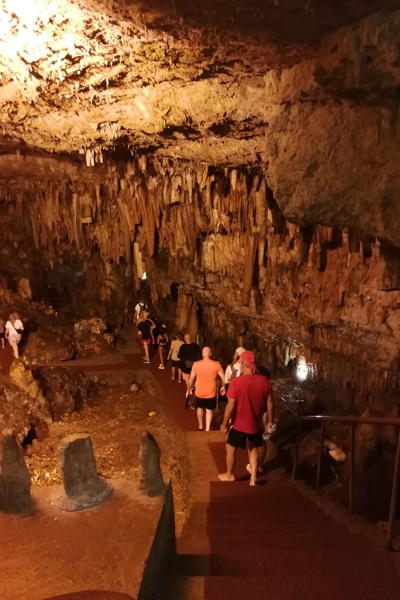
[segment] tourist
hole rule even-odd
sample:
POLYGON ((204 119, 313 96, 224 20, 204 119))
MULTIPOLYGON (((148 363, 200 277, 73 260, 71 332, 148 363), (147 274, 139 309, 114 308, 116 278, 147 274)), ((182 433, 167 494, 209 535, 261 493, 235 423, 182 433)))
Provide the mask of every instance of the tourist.
POLYGON ((178 357, 180 361, 180 366, 183 380, 187 383, 188 382, 193 364, 201 358, 201 353, 199 345, 197 343, 191 342, 191 337, 189 333, 184 334, 184 342, 181 346, 178 353, 178 357))
POLYGON ((169 340, 169 337, 166 331, 166 325, 162 323, 161 327, 161 331, 157 338, 157 342, 158 346, 160 362, 159 369, 163 369, 165 368, 164 361, 165 350, 169 340))
POLYGON ((205 431, 210 431, 213 411, 216 407, 217 401, 217 377, 221 377, 222 385, 220 391, 221 395, 225 395, 224 374, 221 364, 217 361, 212 360, 212 353, 210 347, 204 347, 202 351, 202 359, 193 364, 190 376, 187 382, 187 386, 186 397, 188 398, 195 383, 196 383, 195 396, 198 424, 198 431, 204 431, 203 422, 204 412, 206 416, 206 424, 205 431))
POLYGON ((134 323, 138 324, 140 321, 140 316, 145 310, 146 312, 148 307, 142 298, 140 298, 134 309, 134 323))
POLYGON ((5 323, 2 316, 0 314, 0 332, 1 346, 3 350, 5 347, 5 323))
POLYGON ((242 369, 240 359, 241 354, 246 350, 242 347, 238 347, 235 352, 232 362, 226 369, 225 374, 225 386, 228 386, 232 379, 241 375, 242 375, 242 369))
POLYGON ((149 347, 150 343, 154 343, 154 336, 153 332, 155 325, 153 321, 149 317, 148 312, 142 312, 140 315, 140 321, 138 325, 138 333, 143 345, 144 352, 144 356, 143 361, 148 364, 150 361, 149 347))
POLYGON ((21 339, 24 328, 23 324, 17 312, 11 313, 7 322, 5 326, 5 337, 9 342, 13 350, 14 355, 15 359, 19 357, 18 345, 21 339))
POLYGON ((227 470, 217 477, 222 481, 235 481, 233 472, 236 460, 236 452, 238 448, 245 449, 247 444, 251 469, 250 486, 256 485, 258 458, 258 448, 263 446, 263 434, 273 423, 273 408, 270 382, 265 376, 255 374, 256 367, 254 354, 250 351, 244 351, 240 358, 242 366, 243 375, 233 379, 229 387, 228 402, 221 427, 221 431, 228 434, 226 448, 226 456, 227 470), (263 424, 263 416, 268 407, 268 420, 266 425, 263 424), (232 419, 233 424, 228 433, 228 423, 232 419))
POLYGON ((170 349, 167 358, 167 360, 171 359, 171 379, 175 382, 175 371, 177 370, 178 383, 182 383, 182 378, 181 363, 178 357, 179 349, 184 343, 182 339, 182 335, 179 331, 175 337, 175 338, 171 343, 170 349))
MULTIPOLYGON (((263 474, 263 467, 267 452, 267 442, 263 437, 263 445, 258 448, 258 463, 257 470, 258 474, 263 474)), ((266 432, 273 422, 274 408, 273 399, 271 393, 270 400, 271 403, 267 406, 268 411, 263 415, 263 421, 265 428, 266 432), (270 412, 271 418, 269 415, 270 412)), ((267 378, 270 385, 270 371, 265 367, 257 364, 256 374, 261 375, 267 378)), ((246 468, 250 474, 251 472, 251 465, 247 464, 246 468)))

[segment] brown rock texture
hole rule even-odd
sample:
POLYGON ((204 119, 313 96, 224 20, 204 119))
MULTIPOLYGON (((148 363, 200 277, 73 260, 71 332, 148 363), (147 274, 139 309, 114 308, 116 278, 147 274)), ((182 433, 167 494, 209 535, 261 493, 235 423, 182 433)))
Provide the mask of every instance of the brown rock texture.
MULTIPOLYGON (((75 315, 105 319, 112 332, 119 331, 145 272, 152 301, 171 323, 214 342, 222 354, 239 343, 254 348, 272 369, 290 365, 302 355, 322 379, 340 384, 343 410, 361 412, 384 390, 391 408, 398 384, 400 283, 399 174, 399 1, 327 1, 305 0, 208 2, 107 2, 71 0, 22 13, 19 6, 1 9, 5 26, 1 71, 0 107, 3 111, 0 164, 0 203, 6 264, 4 298, 56 295, 58 304, 70 305, 75 315)), ((107 352, 108 338, 92 332, 75 341, 80 352, 107 352)), ((379 413, 388 408, 379 403, 379 413)))

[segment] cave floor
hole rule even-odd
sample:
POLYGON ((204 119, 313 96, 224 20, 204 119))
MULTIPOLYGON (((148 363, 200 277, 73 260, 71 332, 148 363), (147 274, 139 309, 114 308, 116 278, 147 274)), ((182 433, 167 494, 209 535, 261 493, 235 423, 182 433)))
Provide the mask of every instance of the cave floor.
MULTIPOLYGON (((189 471, 182 480, 190 480, 191 508, 186 522, 182 530, 184 511, 183 504, 177 542, 178 556, 172 569, 166 576, 159 600, 204 600, 244 598, 254 600, 265 597, 272 597, 282 600, 308 599, 319 600, 371 599, 394 600, 398 598, 399 579, 390 556, 382 550, 385 540, 381 535, 376 546, 362 529, 352 530, 347 522, 343 522, 325 506, 319 507, 299 485, 292 484, 278 468, 260 477, 260 485, 255 489, 249 488, 245 452, 239 452, 236 468, 237 482, 224 484, 217 481, 217 474, 224 469, 225 441, 215 422, 216 430, 209 433, 196 431, 197 424, 194 411, 184 411, 184 386, 171 381, 169 369, 159 371, 157 358, 153 357, 151 365, 144 370, 133 329, 124 356, 125 365, 119 360, 109 364, 64 365, 91 373, 102 372, 101 378, 117 376, 127 368, 137 372, 147 371, 149 377, 156 380, 161 388, 167 410, 185 436, 189 471)), ((267 458, 267 468, 273 464, 275 455, 271 444, 267 458)), ((99 589, 100 580, 91 589, 99 589)), ((184 465, 185 460, 182 456, 180 462, 184 465)))
MULTIPOLYGON (((85 402, 82 411, 64 415, 62 420, 51 424, 48 431, 26 448, 25 459, 32 478, 31 492, 35 505, 35 514, 30 517, 0 514, 1 545, 0 558, 0 596, 2 600, 37 600, 80 590, 95 589, 124 592, 133 597, 137 596, 144 563, 148 555, 160 513, 161 503, 159 499, 149 499, 140 494, 138 458, 141 437, 147 429, 153 433, 162 451, 161 463, 165 479, 173 478, 177 531, 181 530, 186 517, 187 491, 183 438, 176 425, 166 413, 160 398, 160 389, 153 376, 136 361, 134 372, 121 353, 111 356, 64 363, 63 366, 89 370, 95 391, 85 402), (97 508, 76 513, 66 513, 57 509, 52 503, 52 497, 60 488, 62 480, 59 456, 60 442, 67 434, 85 432, 91 435, 99 473, 108 479, 115 489, 111 499, 97 508), (137 385, 131 390, 132 383, 137 385)), ((136 342, 126 351, 132 363, 139 351, 136 342)))

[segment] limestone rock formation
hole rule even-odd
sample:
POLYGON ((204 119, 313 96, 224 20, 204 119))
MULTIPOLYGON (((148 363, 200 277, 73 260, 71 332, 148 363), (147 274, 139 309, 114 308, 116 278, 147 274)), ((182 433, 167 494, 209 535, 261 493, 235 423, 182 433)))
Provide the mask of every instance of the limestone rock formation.
POLYGON ((150 497, 162 495, 166 492, 166 486, 164 483, 160 463, 161 451, 153 435, 147 432, 142 438, 139 456, 139 460, 141 472, 141 490, 150 497))
POLYGON ((50 405, 50 410, 53 420, 57 421, 61 419, 66 415, 80 410, 84 401, 90 393, 92 385, 90 381, 79 371, 70 370, 60 367, 50 367, 35 370, 35 376, 42 390, 50 405))
POLYGON ((73 337, 66 335, 56 335, 58 333, 38 331, 29 335, 29 339, 24 349, 23 358, 30 365, 41 364, 69 360, 73 357, 74 353, 73 337))
POLYGON ((93 451, 92 442, 90 436, 85 434, 73 434, 65 437, 62 442, 61 447, 61 456, 64 487, 64 492, 55 496, 55 503, 61 509, 70 512, 78 511, 96 506, 105 501, 111 494, 113 490, 106 480, 100 477, 97 472, 96 463, 93 451))
POLYGON ((51 423, 52 420, 50 415, 49 404, 42 391, 37 380, 33 376, 31 370, 26 367, 20 358, 12 363, 10 370, 10 379, 14 386, 5 387, 4 392, 7 398, 11 398, 14 393, 15 386, 21 390, 24 394, 21 398, 21 404, 32 417, 33 421, 37 419, 46 423, 51 423))
POLYGON ((2 447, 0 473, 0 510, 7 512, 19 514, 28 514, 32 512, 32 501, 30 495, 31 478, 22 454, 21 448, 12 432, 6 431, 3 438, 2 447))
MULTIPOLYGON (((227 359, 238 344, 256 350, 259 360, 273 371, 305 365, 323 390, 325 405, 339 412, 361 414, 368 407, 377 415, 398 411, 400 351, 400 270, 399 80, 399 46, 400 4, 398 0, 264 0, 234 0, 230 2, 141 0, 37 2, 29 12, 20 0, 0 8, 0 108, 3 116, 0 131, 0 243, 3 261, 0 273, 0 296, 7 311, 15 308, 40 312, 40 320, 31 313, 26 354, 31 359, 55 360, 71 353, 71 344, 63 341, 78 317, 74 340, 77 358, 109 353, 141 290, 167 323, 215 345, 215 354, 227 359), (60 348, 38 344, 54 334, 60 348)), ((387 432, 375 432, 382 455, 391 454, 393 443, 387 432)))

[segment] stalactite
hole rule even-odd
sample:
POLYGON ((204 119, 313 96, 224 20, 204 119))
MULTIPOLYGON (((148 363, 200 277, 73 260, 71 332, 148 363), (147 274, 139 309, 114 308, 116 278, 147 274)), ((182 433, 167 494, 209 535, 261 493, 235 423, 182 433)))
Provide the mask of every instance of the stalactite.
POLYGON ((267 224, 267 213, 266 188, 266 184, 265 179, 263 179, 256 194, 256 220, 257 228, 259 232, 258 255, 258 266, 263 268, 264 264, 265 248, 266 244, 267 224))
POLYGON ((251 291, 253 276, 254 265, 259 237, 258 233, 253 235, 247 231, 245 238, 245 261, 244 265, 243 288, 243 304, 245 307, 249 306, 250 301, 251 291))

